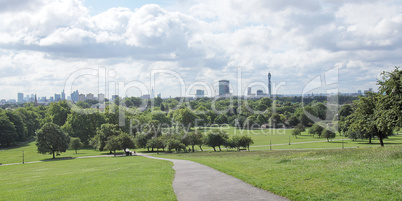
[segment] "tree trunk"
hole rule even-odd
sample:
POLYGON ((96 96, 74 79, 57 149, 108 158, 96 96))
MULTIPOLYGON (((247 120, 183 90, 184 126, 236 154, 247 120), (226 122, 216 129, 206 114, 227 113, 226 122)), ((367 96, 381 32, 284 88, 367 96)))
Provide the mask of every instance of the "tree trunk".
POLYGON ((147 148, 148 150, 149 153, 149 147, 147 148))
POLYGON ((372 144, 372 138, 373 137, 369 136, 369 144, 372 144))
POLYGON ((77 148, 75 151, 76 155, 77 153, 77 148))
POLYGON ((53 150, 52 154, 53 152, 53 159, 55 159, 55 152, 53 150))
POLYGON ((194 154, 194 145, 192 145, 192 151, 194 154))
POLYGON ((214 146, 213 148, 216 153, 216 150, 214 146))
POLYGON ((383 138, 380 134, 379 138, 381 147, 384 147, 383 138))
POLYGON ((329 138, 327 138, 327 142, 329 142, 329 138))
POLYGON ((250 151, 249 146, 247 146, 248 151, 250 151))
POLYGON ((218 147, 221 152, 221 147, 219 145, 218 147))
POLYGON ((202 146, 199 146, 201 151, 203 151, 202 146))

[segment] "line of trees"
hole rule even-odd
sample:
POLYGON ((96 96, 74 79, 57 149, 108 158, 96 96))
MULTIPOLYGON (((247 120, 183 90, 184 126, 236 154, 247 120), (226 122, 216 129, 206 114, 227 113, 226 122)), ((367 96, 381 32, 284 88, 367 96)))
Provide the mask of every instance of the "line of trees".
POLYGON ((201 151, 203 151, 202 146, 205 145, 212 147, 215 152, 217 147, 221 152, 221 147, 225 147, 228 149, 233 149, 235 148, 239 150, 242 147, 249 150, 250 145, 254 143, 250 136, 237 136, 237 135, 230 137, 225 131, 217 130, 212 130, 205 135, 197 130, 186 133, 183 129, 181 132, 175 132, 165 135, 156 135, 152 132, 148 133, 144 133, 138 134, 135 138, 136 143, 139 148, 146 148, 150 151, 159 151, 160 148, 163 151, 172 152, 172 150, 179 152, 195 151, 195 146, 199 147, 201 151))
POLYGON ((372 143, 372 138, 378 138, 381 146, 384 146, 384 139, 392 135, 395 131, 399 131, 402 126, 402 72, 397 66, 392 72, 382 72, 382 80, 378 80, 379 90, 377 93, 368 93, 364 96, 358 98, 360 99, 347 106, 343 107, 340 112, 339 131, 351 139, 369 139, 369 143, 372 143))

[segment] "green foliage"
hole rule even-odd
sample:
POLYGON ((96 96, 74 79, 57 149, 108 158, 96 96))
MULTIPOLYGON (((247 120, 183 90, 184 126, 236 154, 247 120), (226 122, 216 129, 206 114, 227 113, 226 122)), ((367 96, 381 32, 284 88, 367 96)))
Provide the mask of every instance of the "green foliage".
POLYGON ((10 121, 6 114, 4 114, 1 110, 0 112, 0 147, 4 147, 9 146, 15 142, 17 137, 16 130, 13 123, 10 121))
POLYGON ((205 139, 205 144, 211 147, 216 151, 215 147, 218 147, 221 152, 221 146, 224 145, 225 145, 227 139, 229 138, 227 133, 224 131, 217 130, 214 130, 210 131, 205 139))
POLYGON ((197 131, 191 132, 185 137, 188 139, 189 145, 193 146, 192 147, 192 152, 194 152, 194 146, 198 145, 201 151, 202 151, 202 147, 204 139, 204 137, 202 133, 200 131, 196 130, 197 131))
POLYGON ((92 138, 92 144, 97 146, 93 148, 95 148, 101 151, 103 151, 109 138, 112 136, 117 136, 121 134, 122 132, 118 125, 111 124, 107 123, 108 124, 102 124, 100 128, 96 130, 97 135, 92 138))
POLYGON ((315 134, 319 136, 320 138, 322 133, 322 132, 324 128, 319 124, 318 123, 314 123, 312 127, 309 129, 309 133, 314 135, 313 136, 313 138, 315 134))
POLYGON ((87 102, 79 101, 75 104, 75 105, 80 108, 82 109, 86 109, 91 107, 90 106, 87 102))
POLYGON ((28 139, 28 133, 27 128, 22 119, 18 114, 12 111, 5 111, 5 113, 9 119, 11 123, 13 123, 14 126, 16 131, 14 135, 16 135, 15 137, 15 141, 18 142, 22 142, 28 139))
POLYGON ((81 148, 83 148, 84 145, 79 138, 71 138, 70 141, 69 148, 75 150, 76 155, 77 154, 77 150, 81 148))
POLYGON ((321 136, 327 139, 328 143, 329 141, 329 139, 335 138, 335 133, 327 129, 323 129, 322 132, 321 136))
POLYGON ((53 158, 55 158, 55 152, 66 152, 67 149, 69 145, 70 137, 63 132, 59 126, 53 123, 45 123, 47 124, 43 125, 41 129, 37 131, 36 135, 37 135, 36 145, 38 148, 38 153, 44 154, 48 153, 53 154, 53 158))
POLYGON ((197 117, 195 113, 186 107, 187 108, 181 109, 176 110, 173 119, 174 117, 174 120, 182 124, 182 125, 187 131, 195 124, 195 120, 197 117))
MULTIPOLYGON (((47 110, 47 114, 46 115, 50 117, 51 122, 56 124, 60 126, 63 126, 67 120, 68 115, 71 113, 71 110, 66 100, 62 100, 64 101, 55 102, 51 103, 48 108, 47 110)), ((84 102, 78 102, 77 105, 78 106, 84 102)), ((86 107, 84 108, 90 108, 88 107, 90 106, 86 107)))
POLYGON ((297 128, 295 128, 292 130, 292 134, 296 139, 298 135, 301 135, 301 131, 302 133, 301 129, 297 128))

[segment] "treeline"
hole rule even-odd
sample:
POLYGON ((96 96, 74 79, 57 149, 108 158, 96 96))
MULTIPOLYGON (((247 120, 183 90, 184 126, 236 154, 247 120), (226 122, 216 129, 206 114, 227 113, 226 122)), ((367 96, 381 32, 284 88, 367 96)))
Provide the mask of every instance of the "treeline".
MULTIPOLYGON (((96 135, 103 124, 121 125, 124 121, 124 126, 119 126, 119 129, 133 137, 142 133, 149 133, 153 136, 158 136, 162 134, 164 128, 175 127, 188 132, 194 126, 201 127, 216 124, 227 124, 246 129, 258 128, 263 125, 271 127, 293 127, 299 124, 306 126, 312 126, 314 122, 305 115, 304 110, 322 119, 328 119, 328 113, 330 118, 335 117, 336 111, 331 112, 324 103, 316 100, 327 100, 323 97, 316 96, 304 99, 304 108, 300 97, 281 97, 274 100, 267 98, 245 100, 241 99, 218 99, 204 98, 193 100, 182 100, 178 98, 164 99, 158 98, 144 101, 135 97, 120 99, 119 97, 105 107, 105 111, 101 112, 97 109, 89 107, 89 102, 79 102, 75 105, 79 110, 73 110, 67 101, 63 101, 52 103, 48 106, 35 106, 32 102, 18 108, 0 109, 0 147, 6 147, 33 139, 37 130, 47 123, 53 123, 61 127, 62 131, 66 133, 71 137, 79 138, 86 147, 90 146, 90 142, 96 135), (120 118, 122 113, 124 118, 120 118)), ((352 101, 353 97, 345 97, 341 99, 347 102, 352 101)))
POLYGON ((339 131, 346 136, 354 140, 357 139, 368 139, 371 144, 373 139, 377 137, 380 142, 381 146, 385 146, 383 140, 387 138, 400 130, 402 126, 402 72, 397 66, 392 72, 382 72, 382 79, 377 81, 380 90, 376 93, 368 93, 352 103, 353 104, 346 105, 340 112, 339 127, 339 131))

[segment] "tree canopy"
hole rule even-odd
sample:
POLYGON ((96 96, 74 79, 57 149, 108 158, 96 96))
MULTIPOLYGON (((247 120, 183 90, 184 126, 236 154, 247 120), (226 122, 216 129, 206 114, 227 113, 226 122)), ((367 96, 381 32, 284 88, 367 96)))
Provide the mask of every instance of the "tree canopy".
POLYGON ((53 158, 55 158, 55 152, 65 152, 67 149, 69 145, 70 139, 70 137, 64 133, 58 125, 53 123, 47 123, 43 125, 41 129, 37 131, 36 135, 37 135, 36 145, 38 148, 38 152, 42 154, 44 154, 48 153, 53 154, 53 158))

